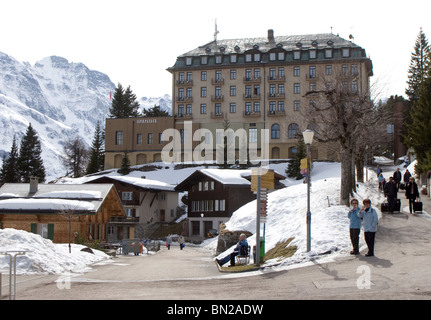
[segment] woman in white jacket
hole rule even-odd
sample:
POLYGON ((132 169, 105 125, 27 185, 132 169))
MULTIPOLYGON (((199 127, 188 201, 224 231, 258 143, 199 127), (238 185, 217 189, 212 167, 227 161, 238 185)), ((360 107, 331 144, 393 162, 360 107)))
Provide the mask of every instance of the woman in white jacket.
POLYGON ((375 235, 377 231, 378 217, 377 213, 374 208, 371 208, 371 201, 367 198, 363 200, 364 207, 358 212, 358 217, 363 218, 363 222, 364 234, 365 240, 368 247, 368 253, 364 256, 374 256, 374 251, 375 235))

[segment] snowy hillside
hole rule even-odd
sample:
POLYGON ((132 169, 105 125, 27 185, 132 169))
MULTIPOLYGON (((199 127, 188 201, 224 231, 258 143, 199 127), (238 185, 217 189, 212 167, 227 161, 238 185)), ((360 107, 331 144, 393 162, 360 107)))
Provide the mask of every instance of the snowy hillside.
MULTIPOLYGON (((8 154, 11 148, 14 134, 20 143, 30 122, 37 132, 42 144, 42 156, 47 173, 47 182, 64 175, 66 171, 61 162, 59 157, 63 152, 63 147, 65 140, 77 136, 81 137, 90 147, 94 134, 96 125, 99 120, 103 127, 111 105, 110 97, 114 93, 116 86, 107 75, 98 71, 91 70, 83 64, 71 62, 64 58, 55 56, 45 58, 37 62, 32 66, 28 63, 21 63, 6 54, 0 52, 0 166, 4 154, 8 154)), ((146 108, 160 105, 162 109, 170 112, 171 100, 169 94, 159 98, 141 98, 139 102, 142 108, 146 108)))

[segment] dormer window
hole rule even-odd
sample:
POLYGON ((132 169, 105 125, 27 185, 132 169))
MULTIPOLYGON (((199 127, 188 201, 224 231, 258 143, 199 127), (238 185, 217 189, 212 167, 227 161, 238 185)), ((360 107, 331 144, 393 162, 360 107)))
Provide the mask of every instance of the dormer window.
POLYGON ((296 60, 300 60, 301 56, 301 51, 294 51, 293 54, 293 59, 296 60))
POLYGON ((186 57, 186 65, 188 66, 192 65, 192 57, 186 57))
POLYGON ((343 48, 342 51, 342 57, 350 57, 350 49, 348 48, 343 48))
POLYGON ((315 59, 317 58, 316 51, 317 50, 309 50, 309 58, 311 59, 315 59))
POLYGON ((208 56, 202 56, 201 59, 201 63, 202 65, 206 65, 208 62, 208 56))
POLYGON ((333 50, 331 49, 325 49, 325 58, 332 58, 333 56, 333 50))
POLYGON ((216 64, 221 64, 222 62, 222 56, 220 55, 216 55, 215 58, 216 62, 215 60, 216 64))

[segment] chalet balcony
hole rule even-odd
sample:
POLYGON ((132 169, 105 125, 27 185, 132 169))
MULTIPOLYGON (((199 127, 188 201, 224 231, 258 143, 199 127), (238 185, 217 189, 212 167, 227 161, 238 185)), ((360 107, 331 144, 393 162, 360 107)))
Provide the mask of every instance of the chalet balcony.
POLYGON ((139 222, 139 217, 122 217, 114 216, 116 217, 111 217, 110 221, 109 221, 110 223, 121 224, 135 224, 139 222))

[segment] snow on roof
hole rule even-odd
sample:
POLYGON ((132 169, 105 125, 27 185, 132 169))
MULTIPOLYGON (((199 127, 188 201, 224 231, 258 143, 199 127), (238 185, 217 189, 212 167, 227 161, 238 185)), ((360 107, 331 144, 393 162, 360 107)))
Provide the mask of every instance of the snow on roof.
POLYGON ((53 191, 45 193, 38 194, 33 197, 36 198, 59 198, 66 199, 70 198, 77 199, 99 199, 102 197, 100 191, 93 191, 87 190, 77 191, 69 190, 71 191, 65 190, 61 191, 53 191))
POLYGON ((135 177, 119 176, 106 176, 106 179, 107 178, 119 181, 133 185, 139 187, 146 189, 152 189, 168 191, 174 191, 175 187, 174 185, 159 181, 155 180, 140 178, 135 177))
POLYGON ((61 211, 71 210, 78 211, 91 211, 95 209, 94 204, 86 201, 73 200, 55 199, 24 199, 20 198, 18 199, 14 199, 0 200, 0 210, 38 210, 61 211))
POLYGON ((224 169, 201 169, 199 171, 206 175, 223 184, 244 185, 250 185, 250 181, 244 178, 251 175, 251 170, 246 170, 224 169))

